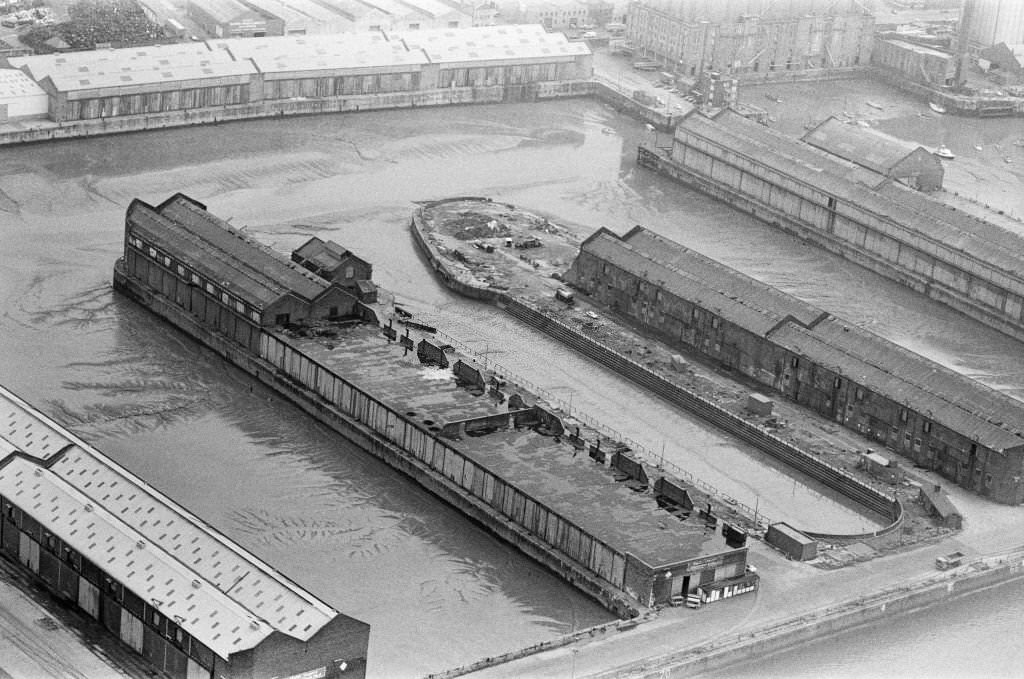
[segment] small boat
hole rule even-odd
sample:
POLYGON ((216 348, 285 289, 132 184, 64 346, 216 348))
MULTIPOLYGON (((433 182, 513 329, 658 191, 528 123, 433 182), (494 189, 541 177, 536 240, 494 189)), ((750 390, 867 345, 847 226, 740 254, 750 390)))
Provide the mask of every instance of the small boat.
POLYGON ((942 114, 946 113, 946 108, 940 104, 933 102, 929 102, 929 106, 933 112, 942 114))
POLYGON ((955 158, 955 154, 945 145, 940 145, 934 153, 938 157, 951 160, 955 158))
POLYGON ((982 151, 983 149, 984 148, 980 145, 975 145, 974 147, 976 151, 982 151))
POLYGON ((871 101, 866 101, 865 103, 870 107, 874 108, 878 110, 884 110, 883 106, 878 104, 871 101))

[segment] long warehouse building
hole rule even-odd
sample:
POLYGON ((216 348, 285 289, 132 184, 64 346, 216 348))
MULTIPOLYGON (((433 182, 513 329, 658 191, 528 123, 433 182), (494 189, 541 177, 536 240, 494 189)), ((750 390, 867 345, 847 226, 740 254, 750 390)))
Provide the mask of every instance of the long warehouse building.
POLYGON ((795 401, 906 456, 962 486, 1001 503, 1024 503, 1024 404, 754 279, 638 226, 621 238, 604 228, 584 242, 566 278, 592 298, 641 323, 663 337, 756 380, 795 401))
POLYGON ((336 679, 365 676, 370 625, 338 612, 9 391, 0 386, 0 552, 38 577, 55 595, 71 603, 149 661, 155 669, 177 679, 248 679, 304 676, 336 679))
POLYGON ((771 224, 784 229, 941 302, 1017 339, 1024 338, 1024 226, 1008 218, 994 213, 985 220, 941 202, 872 171, 749 120, 727 109, 711 116, 695 112, 679 122, 668 154, 641 147, 639 162, 720 199, 771 224))
POLYGON ((450 371, 424 373, 422 364, 432 352, 440 364, 449 365, 445 351, 424 340, 417 345, 408 335, 398 342, 378 325, 387 309, 360 302, 342 306, 344 298, 318 304, 336 287, 249 238, 182 193, 154 206, 135 199, 126 213, 124 255, 115 268, 115 287, 262 380, 276 384, 303 408, 437 494, 622 615, 632 615, 641 607, 669 604, 673 597, 694 595, 706 602, 755 590, 758 574, 747 570, 746 536, 733 541, 733 532, 713 514, 712 507, 695 508, 694 490, 650 470, 650 481, 686 509, 674 519, 648 490, 648 471, 625 447, 608 441, 576 457, 589 446, 577 435, 576 445, 558 417, 540 407, 524 404, 532 395, 458 360, 450 371), (332 330, 327 319, 341 317, 347 330, 323 345, 317 332, 307 340, 286 329, 310 325, 332 330), (497 399, 485 388, 478 394, 464 387, 466 380, 509 391, 497 399), (626 475, 635 481, 633 488, 623 485, 626 475), (350 323, 360 316, 368 323, 350 323), (613 461, 605 467, 605 452, 613 461))
POLYGON ((266 113, 274 104, 313 100, 338 105, 350 98, 353 107, 389 107, 433 102, 427 98, 418 103, 414 95, 444 93, 443 103, 471 103, 485 96, 475 90, 488 87, 487 101, 522 98, 524 87, 541 83, 586 82, 592 75, 592 55, 585 43, 569 41, 563 34, 548 33, 539 25, 518 25, 394 33, 379 31, 346 34, 231 39, 136 48, 6 58, 7 65, 25 73, 47 93, 49 119, 59 123, 133 116, 149 116, 221 108, 239 109, 254 116, 266 113), (410 102, 398 101, 403 94, 410 102))

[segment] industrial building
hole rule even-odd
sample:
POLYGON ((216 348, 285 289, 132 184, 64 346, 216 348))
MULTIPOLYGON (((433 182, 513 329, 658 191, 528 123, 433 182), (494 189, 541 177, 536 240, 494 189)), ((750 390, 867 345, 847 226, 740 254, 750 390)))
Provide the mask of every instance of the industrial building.
POLYGON ((361 302, 376 302, 376 288, 372 282, 372 264, 331 240, 325 241, 317 237, 313 237, 291 253, 291 260, 324 279, 336 283, 357 297, 361 302))
POLYGON ((1018 504, 1024 501, 1024 407, 1017 401, 742 274, 638 226, 621 238, 603 228, 584 242, 565 279, 590 296, 624 316, 637 321, 673 345, 684 347, 769 387, 792 400, 895 451, 973 491, 1002 503, 1018 504))
POLYGON ((802 136, 803 141, 830 154, 851 162, 879 174, 876 188, 889 178, 923 192, 931 192, 942 188, 944 168, 938 156, 918 145, 903 141, 873 129, 842 122, 833 117, 829 117, 802 136))
POLYGON ((877 184, 878 174, 823 152, 804 142, 748 120, 729 110, 710 117, 696 112, 679 121, 669 153, 640 148, 640 163, 729 202, 735 207, 789 231, 943 303, 1011 336, 1024 339, 1024 241, 1012 225, 998 226, 1004 218, 994 213, 988 222, 894 181, 877 184))
POLYGON ((336 283, 331 283, 264 247, 260 247, 241 233, 205 210, 205 206, 180 193, 155 207, 135 199, 126 213, 125 266, 128 274, 145 281, 205 324, 215 327, 235 341, 253 350, 258 348, 260 327, 342 318, 355 315, 358 302, 353 292, 336 283))
POLYGON ((256 10, 238 0, 189 0, 186 11, 188 17, 196 23, 205 34, 219 38, 256 37, 284 34, 284 27, 281 19, 256 10))
POLYGON ((335 679, 365 676, 369 625, 336 611, 3 387, 0 387, 0 508, 0 553, 34 574, 56 596, 82 612, 149 661, 156 670, 176 679, 246 679, 305 676, 335 679))
POLYGON ((364 445, 453 504, 472 498, 464 509, 500 535, 514 526, 507 538, 620 613, 641 606, 667 605, 673 597, 691 594, 710 601, 756 589, 757 575, 746 570, 745 533, 728 529, 709 506, 702 511, 668 513, 647 491, 647 469, 623 446, 604 441, 612 463, 606 468, 599 440, 595 443, 602 464, 578 452, 589 444, 566 431, 557 416, 538 405, 526 405, 527 391, 515 392, 494 374, 461 360, 446 375, 425 377, 421 361, 447 367, 446 351, 422 339, 418 351, 408 351, 414 343, 407 334, 400 342, 390 325, 383 333, 377 323, 335 325, 328 345, 319 337, 285 332, 284 324, 312 323, 332 301, 320 301, 340 288, 244 237, 188 197, 177 194, 155 208, 134 200, 126 216, 124 256, 115 269, 115 285, 247 370, 262 369, 260 380, 281 381, 313 414, 343 413, 348 430, 373 433, 364 445), (469 377, 487 392, 462 387, 469 377))
POLYGON ((705 0, 674 1, 631 2, 628 12, 626 36, 637 53, 660 62, 667 70, 693 77, 710 70, 737 77, 769 77, 772 73, 827 72, 833 69, 867 64, 871 53, 874 27, 874 17, 857 2, 823 2, 812 0, 789 3, 743 0, 712 2, 705 0))
POLYGON ((967 46, 974 54, 985 48, 1003 42, 1010 44, 1024 44, 1024 4, 1018 0, 965 0, 961 11, 960 24, 966 32, 967 46))
POLYGON ((409 31, 405 33, 374 32, 290 37, 234 38, 208 42, 7 58, 7 65, 23 72, 47 94, 49 119, 61 122, 242 107, 256 115, 275 102, 302 100, 335 100, 347 97, 373 97, 443 91, 451 93, 451 88, 504 87, 512 97, 529 84, 587 80, 592 76, 592 55, 586 44, 568 41, 563 34, 547 33, 541 26, 495 26, 475 28, 409 31))
POLYGON ((957 58, 953 54, 931 47, 912 43, 904 40, 876 38, 871 55, 871 64, 910 81, 937 88, 952 86, 956 85, 957 69, 957 58))
POLYGON ((0 123, 25 119, 44 117, 48 110, 48 99, 47 94, 36 82, 20 71, 9 69, 0 69, 0 123))

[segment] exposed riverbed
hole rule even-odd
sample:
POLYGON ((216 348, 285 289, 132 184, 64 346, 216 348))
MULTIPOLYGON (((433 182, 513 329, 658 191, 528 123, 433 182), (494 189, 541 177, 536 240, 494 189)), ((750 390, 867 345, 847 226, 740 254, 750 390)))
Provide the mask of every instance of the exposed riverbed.
POLYGON ((430 276, 406 231, 413 201, 456 195, 486 195, 550 215, 584 236, 600 225, 621 231, 638 222, 1011 393, 1024 394, 1023 346, 842 260, 826 255, 717 203, 635 167, 635 146, 648 135, 642 126, 592 100, 532 105, 488 106, 261 121, 5 149, 0 159, 0 337, 0 381, 94 442, 99 447, 338 608, 372 624, 370 676, 419 676, 610 619, 606 612, 386 467, 349 446, 110 289, 111 268, 122 248, 124 210, 135 196, 154 204, 181 190, 283 252, 314 235, 334 239, 374 263, 375 279, 464 342, 656 450, 671 431, 667 454, 713 484, 735 483, 726 492, 779 518, 821 517, 858 526, 859 516, 723 439, 649 398, 623 393, 615 380, 546 340, 523 332, 498 310, 454 298, 430 276))

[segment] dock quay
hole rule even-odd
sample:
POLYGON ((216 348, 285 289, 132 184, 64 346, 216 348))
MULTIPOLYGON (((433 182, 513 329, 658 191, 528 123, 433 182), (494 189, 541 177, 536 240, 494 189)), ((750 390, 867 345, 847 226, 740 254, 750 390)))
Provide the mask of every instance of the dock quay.
POLYGON ((1020 230, 1000 227, 998 214, 987 221, 824 152, 809 144, 750 121, 730 111, 721 110, 707 116, 697 111, 678 121, 670 147, 654 149, 642 145, 638 150, 638 164, 725 202, 731 206, 927 296, 1016 339, 1024 341, 1024 241, 1020 230))
MULTIPOLYGON (((881 547, 899 542, 905 509, 900 501, 789 442, 781 440, 763 426, 751 422, 641 364, 537 306, 508 290, 523 287, 523 277, 549 279, 563 271, 579 249, 549 220, 481 197, 460 197, 428 202, 414 210, 410 227, 414 239, 440 279, 453 290, 470 297, 493 303, 520 321, 543 332, 603 366, 651 391, 672 405, 692 413, 845 496, 879 520, 883 527, 869 533, 852 535, 804 531, 815 538, 837 544, 865 542, 881 547), (529 249, 515 249, 525 233, 535 233, 546 245, 543 258, 535 258, 529 249), (499 244, 492 254, 454 254, 473 241, 488 240, 499 244), (488 262, 470 268, 465 264, 469 257, 487 258, 488 262), (505 240, 513 240, 512 250, 499 246, 505 240)), ((722 500, 750 517, 755 511, 728 498, 722 500)))
POLYGON ((634 458, 623 444, 598 437, 549 408, 506 376, 491 374, 432 339, 432 335, 378 322, 387 310, 347 292, 344 281, 328 281, 254 242, 186 196, 178 194, 156 207, 135 200, 127 212, 124 256, 115 267, 113 286, 284 396, 312 416, 403 473, 626 619, 689 596, 698 605, 755 590, 759 576, 746 568, 746 531, 724 520, 718 504, 693 489, 634 458))

